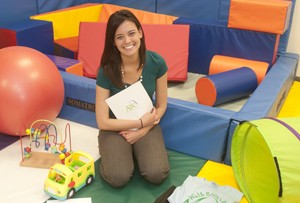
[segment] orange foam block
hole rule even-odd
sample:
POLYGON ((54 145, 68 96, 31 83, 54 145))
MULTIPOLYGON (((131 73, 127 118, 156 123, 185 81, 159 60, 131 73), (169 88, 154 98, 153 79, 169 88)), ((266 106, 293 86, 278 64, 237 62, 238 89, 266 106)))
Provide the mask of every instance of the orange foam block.
POLYGON ((63 38, 55 40, 55 54, 59 56, 75 59, 79 58, 78 57, 78 36, 74 36, 74 37, 63 38))
POLYGON ((141 24, 173 24, 173 21, 177 19, 179 17, 162 14, 161 14, 150 12, 145 11, 131 8, 121 6, 109 4, 103 4, 103 8, 101 12, 99 22, 107 22, 110 15, 119 10, 124 9, 130 10, 139 20, 141 24))
POLYGON ((247 67, 253 70, 255 73, 257 77, 258 85, 263 80, 266 74, 269 67, 269 64, 265 62, 258 61, 232 57, 219 55, 215 55, 212 59, 210 64, 209 71, 209 75, 215 74, 219 73, 224 72, 242 67, 247 67))
MULTIPOLYGON (((157 52, 164 58, 168 67, 168 81, 184 81, 187 79, 188 59, 189 31, 189 25, 173 25, 151 24, 144 24, 142 25, 145 35, 147 49, 157 52)), ((106 27, 106 23, 81 22, 80 26, 79 45, 78 59, 83 62, 84 70, 84 75, 87 77, 91 77, 95 78, 97 73, 104 47, 106 27)))
POLYGON ((265 32, 279 34, 283 34, 287 30, 291 13, 292 2, 284 0, 231 0, 230 5, 228 24, 228 27, 265 32))

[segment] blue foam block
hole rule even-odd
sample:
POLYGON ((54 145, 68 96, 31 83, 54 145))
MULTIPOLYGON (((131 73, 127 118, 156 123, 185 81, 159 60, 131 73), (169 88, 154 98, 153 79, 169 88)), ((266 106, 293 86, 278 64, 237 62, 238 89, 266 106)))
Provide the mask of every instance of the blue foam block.
POLYGON ((157 13, 161 13, 181 17, 185 17, 199 19, 203 21, 218 22, 222 22, 227 24, 228 20, 229 10, 230 4, 230 0, 221 0, 223 1, 215 0, 203 0, 199 1, 191 0, 157 0, 157 13))
POLYGON ((164 116, 161 120, 160 124, 162 128, 166 146, 169 149, 187 154, 204 159, 213 160, 220 163, 223 159, 227 142, 227 134, 233 113, 233 111, 201 105, 196 103, 170 98, 169 97, 167 110, 164 116))
POLYGON ((203 24, 203 22, 197 19, 185 18, 181 17, 174 21, 174 24, 186 24, 190 25, 189 60, 188 71, 190 72, 208 75, 210 62, 214 55, 221 55, 260 61, 266 62, 271 64, 274 58, 274 54, 276 50, 276 35, 267 33, 229 28, 219 23, 217 24, 203 24))
POLYGON ((240 111, 234 115, 233 119, 241 121, 244 120, 251 120, 258 119, 262 118, 266 116, 276 117, 280 110, 292 84, 294 80, 299 56, 295 54, 288 54, 279 57, 268 73, 260 84, 255 91, 247 101, 240 111))
POLYGON ((239 68, 232 70, 220 73, 207 76, 204 76, 211 80, 215 87, 216 92, 217 94, 216 101, 214 105, 215 106, 247 96, 254 92, 258 85, 257 78, 255 72, 251 69, 247 67, 241 67, 243 68, 239 68))
POLYGON ((65 91, 65 96, 63 105, 60 113, 58 117, 73 121, 79 123, 96 128, 97 128, 95 113, 95 94, 96 80, 88 78, 79 76, 72 74, 66 72, 60 71, 64 81, 65 91))
POLYGON ((39 20, 27 20, 20 23, 7 26, 0 28, 7 30, 6 34, 14 33, 14 36, 6 36, 6 39, 10 41, 14 41, 14 44, 18 46, 24 46, 32 48, 37 50, 45 54, 53 54, 54 52, 54 44, 53 31, 52 22, 45 21, 39 20))
POLYGON ((80 63, 80 61, 75 59, 72 59, 64 57, 57 56, 53 55, 48 55, 47 53, 47 55, 51 60, 52 61, 54 62, 58 69, 66 72, 66 71, 68 68, 73 66, 79 63, 80 63))

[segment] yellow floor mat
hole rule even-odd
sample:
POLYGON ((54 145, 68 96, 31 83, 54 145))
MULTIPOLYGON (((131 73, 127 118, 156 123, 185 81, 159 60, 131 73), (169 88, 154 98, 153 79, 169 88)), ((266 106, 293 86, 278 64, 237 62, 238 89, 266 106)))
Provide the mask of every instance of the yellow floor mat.
MULTIPOLYGON (((197 175, 199 177, 201 177, 207 179, 208 181, 212 181, 220 185, 227 185, 237 189, 240 190, 240 189, 236 181, 232 167, 227 165, 208 160, 197 175)), ((244 195, 242 199, 240 202, 241 203, 248 203, 248 202, 244 195)))
POLYGON ((300 104, 299 106, 300 100, 300 82, 298 81, 294 81, 292 86, 282 107, 277 117, 279 118, 288 117, 300 117, 300 104))

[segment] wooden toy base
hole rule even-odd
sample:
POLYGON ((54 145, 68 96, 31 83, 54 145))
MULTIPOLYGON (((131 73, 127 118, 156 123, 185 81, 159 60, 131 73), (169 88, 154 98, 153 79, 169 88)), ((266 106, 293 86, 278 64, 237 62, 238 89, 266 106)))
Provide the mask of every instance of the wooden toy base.
POLYGON ((20 162, 20 166, 24 167, 43 168, 49 169, 53 164, 57 163, 61 163, 59 156, 59 154, 53 154, 49 152, 31 152, 31 156, 29 158, 25 158, 20 162))

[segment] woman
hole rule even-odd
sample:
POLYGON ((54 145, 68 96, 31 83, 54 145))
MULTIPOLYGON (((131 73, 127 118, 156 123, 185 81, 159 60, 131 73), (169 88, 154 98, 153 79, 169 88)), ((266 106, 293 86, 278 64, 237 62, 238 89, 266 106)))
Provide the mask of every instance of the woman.
POLYGON ((136 17, 128 10, 120 10, 111 15, 107 24, 105 45, 97 77, 96 98, 96 117, 99 128, 99 151, 101 156, 100 173, 103 179, 108 183, 114 187, 120 187, 126 185, 130 180, 133 174, 135 161, 137 163, 139 171, 142 177, 151 183, 158 184, 164 181, 169 173, 169 164, 161 129, 159 125, 160 118, 165 114, 167 103, 167 67, 163 58, 156 53, 146 49, 144 33, 140 23, 136 17), (151 100, 155 92, 155 104, 152 111, 144 114, 140 119, 134 120, 123 120, 115 118, 105 101, 109 97, 123 90, 130 85, 138 81, 141 81, 151 100))

